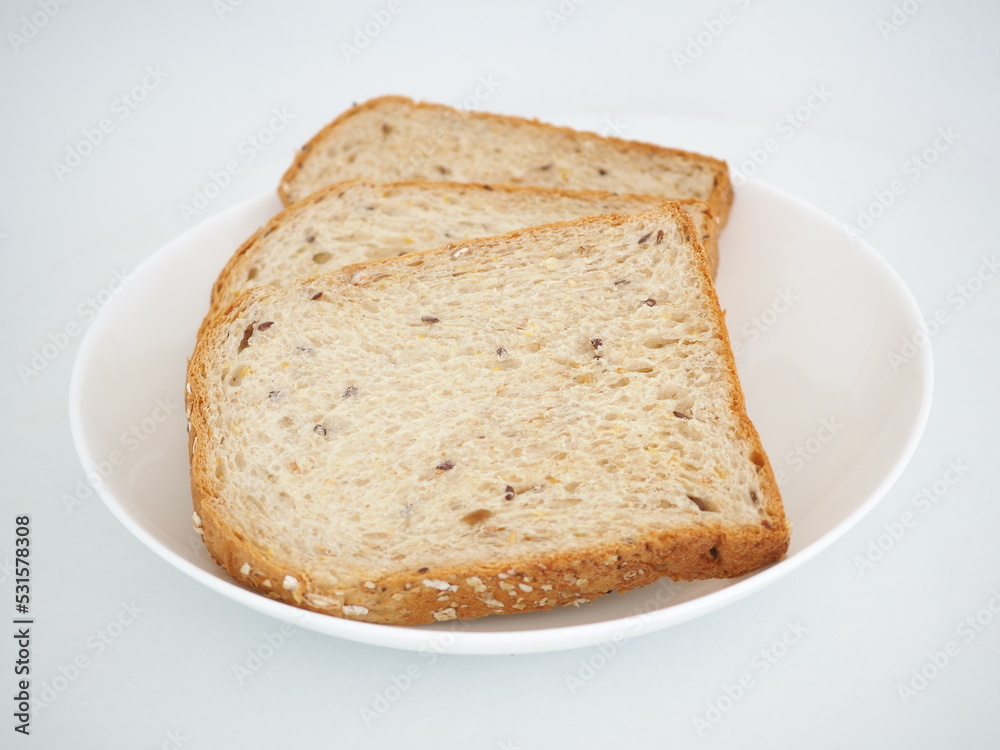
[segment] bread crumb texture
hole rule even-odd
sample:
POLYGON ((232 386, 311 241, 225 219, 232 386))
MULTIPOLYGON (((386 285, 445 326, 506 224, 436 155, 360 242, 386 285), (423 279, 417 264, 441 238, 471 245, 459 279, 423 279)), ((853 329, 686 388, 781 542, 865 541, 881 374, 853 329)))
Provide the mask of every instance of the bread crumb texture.
MULTIPOLYGON (((435 248, 454 242, 506 233, 517 229, 607 213, 636 213, 656 209, 666 201, 663 197, 615 194, 597 191, 570 191, 548 188, 419 181, 388 183, 353 180, 329 186, 279 213, 241 247, 224 269, 213 288, 210 317, 234 300, 244 290, 258 286, 286 287, 299 279, 350 265, 435 248)), ((698 229, 714 273, 717 262, 718 221, 705 202, 689 200, 682 203, 698 229)))
POLYGON ((346 268, 281 289, 257 288, 243 294, 204 331, 189 367, 193 486, 196 513, 208 550, 237 580, 291 604, 338 616, 391 624, 415 624, 584 603, 605 593, 647 584, 664 575, 681 580, 742 575, 782 557, 790 534, 771 469, 744 407, 725 328, 694 226, 680 209, 668 206, 648 213, 583 219, 346 268))
POLYGON ((724 226, 732 199, 732 188, 725 162, 699 154, 558 127, 535 120, 471 111, 395 96, 377 97, 347 110, 313 137, 300 151, 282 179, 279 194, 287 206, 334 182, 356 178, 383 181, 420 179, 440 181, 492 183, 658 195, 673 199, 690 198, 707 201, 724 226))

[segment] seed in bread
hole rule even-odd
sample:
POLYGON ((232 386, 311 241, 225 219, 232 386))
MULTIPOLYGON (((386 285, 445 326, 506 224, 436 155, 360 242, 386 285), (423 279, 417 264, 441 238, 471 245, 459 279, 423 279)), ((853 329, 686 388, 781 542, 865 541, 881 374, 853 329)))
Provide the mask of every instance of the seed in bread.
POLYGON ((369 622, 407 625, 572 605, 669 577, 679 580, 742 576, 783 556, 790 533, 773 473, 746 411, 718 301, 691 220, 669 203, 654 211, 632 215, 612 214, 543 226, 340 269, 282 289, 262 287, 247 291, 207 326, 189 365, 192 486, 202 537, 213 556, 238 582, 306 609, 369 622))
MULTIPOLYGON (((231 258, 214 285, 208 319, 232 301, 242 290, 262 285, 285 286, 300 278, 353 264, 436 247, 457 241, 509 232, 520 228, 604 213, 631 213, 652 210, 666 201, 658 196, 617 195, 598 191, 568 191, 544 188, 420 181, 385 183, 355 180, 330 186, 283 210, 250 238, 231 258)), ((690 200, 681 203, 694 221, 714 272, 717 261, 717 223, 706 202, 690 200)))
POLYGON ((548 125, 537 120, 461 110, 439 104, 414 101, 400 96, 383 96, 352 107, 326 126, 301 149, 279 184, 279 195, 287 206, 332 183, 357 178, 387 182, 415 179, 458 182, 499 183, 663 196, 669 199, 693 199, 707 202, 723 227, 732 201, 732 188, 726 163, 700 154, 548 125))

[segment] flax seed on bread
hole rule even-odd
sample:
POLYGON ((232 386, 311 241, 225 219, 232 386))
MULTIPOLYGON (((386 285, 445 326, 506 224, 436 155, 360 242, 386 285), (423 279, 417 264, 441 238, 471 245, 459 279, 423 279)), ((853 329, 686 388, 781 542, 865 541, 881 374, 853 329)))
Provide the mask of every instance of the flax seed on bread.
POLYGON ((460 182, 498 183, 664 196, 669 199, 693 199, 707 202, 723 227, 727 219, 733 192, 726 163, 721 160, 695 153, 553 126, 531 119, 459 110, 445 105, 421 102, 398 96, 383 96, 352 107, 326 126, 303 147, 283 177, 278 192, 287 206, 328 185, 351 178, 390 181, 418 179, 460 182))
POLYGON ((696 230, 686 213, 670 204, 649 212, 578 219, 348 267, 279 289, 260 287, 245 292, 208 324, 188 365, 190 445, 196 522, 213 557, 237 580, 267 595, 319 612, 378 623, 413 624, 578 604, 668 576, 679 580, 741 576, 782 557, 790 534, 771 467, 745 409, 726 329, 696 230))
MULTIPOLYGON (((666 202, 659 196, 615 195, 598 191, 569 191, 545 188, 421 181, 388 183, 354 180, 326 187, 279 213, 242 245, 220 274, 213 289, 209 319, 244 290, 260 285, 284 287, 298 279, 344 266, 439 246, 471 238, 500 234, 520 228, 604 213, 633 213, 653 209, 666 202)), ((695 223, 714 272, 717 261, 717 223, 706 202, 688 200, 681 203, 695 223)))

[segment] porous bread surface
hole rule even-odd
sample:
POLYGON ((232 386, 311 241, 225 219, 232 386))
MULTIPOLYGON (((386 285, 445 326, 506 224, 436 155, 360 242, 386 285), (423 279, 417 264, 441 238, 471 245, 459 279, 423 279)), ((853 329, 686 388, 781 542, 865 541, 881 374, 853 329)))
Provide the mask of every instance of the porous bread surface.
POLYGON ((411 624, 577 604, 667 575, 676 579, 739 576, 782 557, 790 534, 772 471, 744 406, 724 323, 694 227, 681 209, 669 204, 650 213, 605 215, 539 227, 341 269, 280 290, 264 287, 247 291, 210 323, 189 365, 188 402, 195 524, 213 555, 236 579, 275 598, 316 611, 373 622, 411 624))
POLYGON ((415 179, 513 184, 658 195, 673 199, 689 198, 707 201, 723 226, 726 222, 733 194, 726 163, 708 156, 549 125, 530 119, 459 110, 445 105, 421 102, 398 96, 384 96, 352 107, 324 128, 302 148, 283 177, 278 192, 283 201, 289 205, 330 184, 352 178, 392 181, 415 179))
MULTIPOLYGON (((421 181, 390 183, 350 181, 325 188, 281 212, 257 232, 232 257, 213 288, 209 318, 246 289, 262 285, 283 287, 300 278, 358 263, 436 247, 452 242, 505 233, 515 229, 604 213, 649 211, 665 202, 661 196, 618 195, 599 191, 568 191, 546 188, 421 181)), ((688 200, 682 204, 695 223, 714 273, 717 260, 717 223, 706 202, 688 200)))

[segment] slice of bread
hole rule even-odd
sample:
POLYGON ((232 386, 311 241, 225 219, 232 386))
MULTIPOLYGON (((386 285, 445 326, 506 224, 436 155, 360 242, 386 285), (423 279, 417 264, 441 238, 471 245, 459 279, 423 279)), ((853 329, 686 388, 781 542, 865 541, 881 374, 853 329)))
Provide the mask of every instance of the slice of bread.
MULTIPOLYGON (((457 241, 509 232, 521 228, 605 213, 634 213, 653 209, 665 203, 663 198, 652 196, 622 196, 596 191, 567 191, 543 188, 419 181, 382 184, 365 181, 350 181, 330 186, 285 209, 267 223, 238 250, 221 273, 212 291, 210 318, 246 289, 262 285, 285 287, 299 278, 357 263, 437 247, 457 241)), ((714 272, 717 259, 717 224, 706 202, 686 201, 682 205, 694 221, 714 272)))
POLYGON ((726 163, 708 156, 549 125, 536 120, 460 110, 440 104, 418 103, 404 97, 386 95, 352 107, 324 128, 303 147, 283 177, 278 192, 287 205, 335 182, 356 178, 386 182, 415 179, 514 184, 664 196, 670 199, 695 199, 707 202, 724 227, 733 195, 726 163))
POLYGON ((787 549, 789 529, 771 467, 746 411, 721 311, 693 223, 675 204, 634 215, 610 214, 542 226, 339 269, 282 289, 260 287, 247 291, 208 325, 189 362, 187 398, 195 525, 212 555, 236 580, 269 596, 318 612, 377 623, 414 624, 574 605, 668 577, 681 580, 741 576, 779 559, 787 549))

